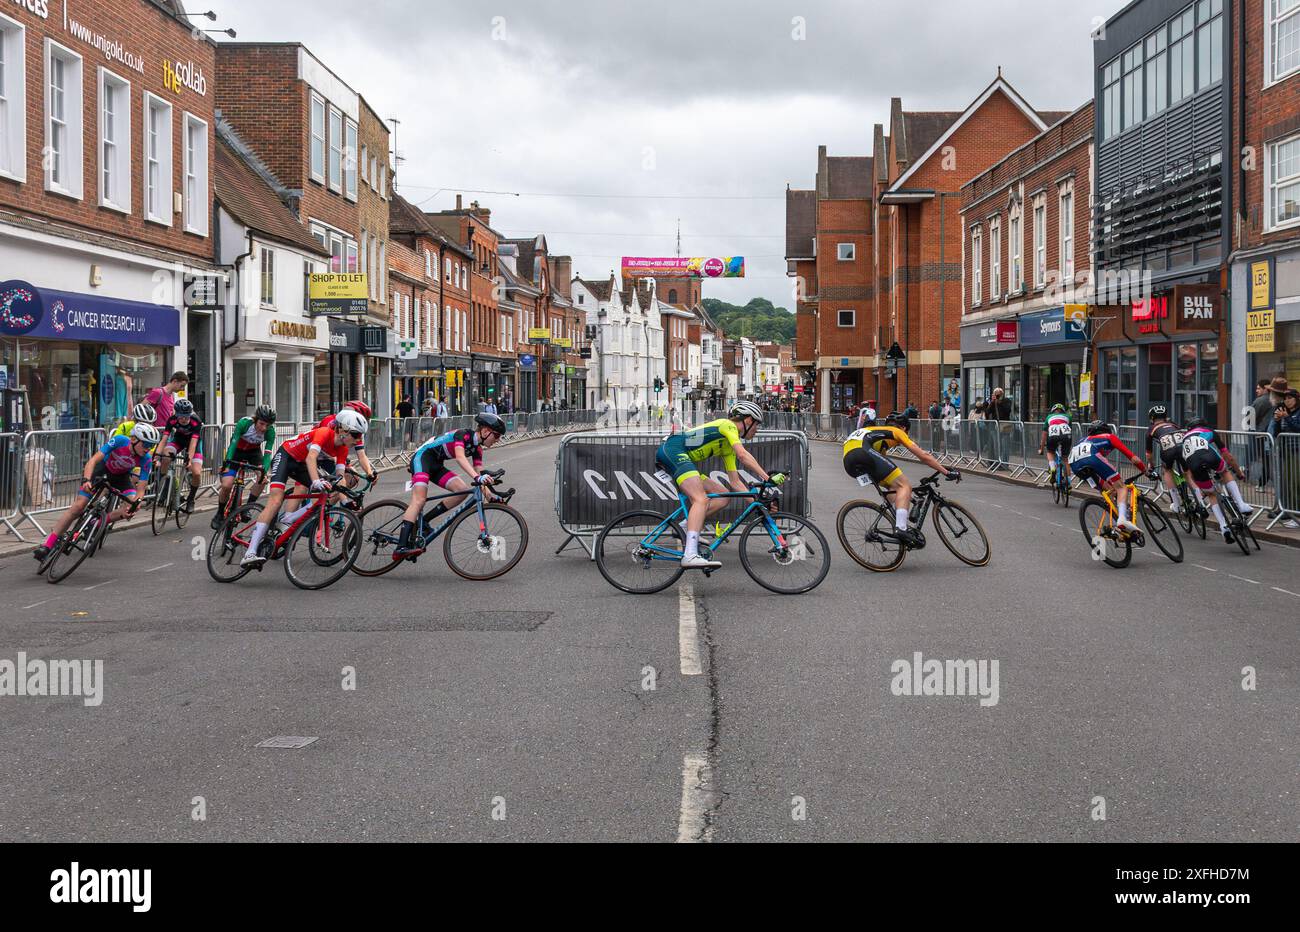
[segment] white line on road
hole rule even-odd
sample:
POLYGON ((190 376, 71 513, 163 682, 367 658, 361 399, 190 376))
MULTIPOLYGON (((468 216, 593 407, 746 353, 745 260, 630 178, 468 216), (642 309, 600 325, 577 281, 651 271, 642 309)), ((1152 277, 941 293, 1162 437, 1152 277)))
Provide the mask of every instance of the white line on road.
POLYGON ((158 566, 143 572, 147 573, 151 573, 165 568, 171 567, 175 564, 170 562, 169 563, 158 566))
POLYGON ((1054 526, 1060 528, 1064 528, 1064 525, 1061 524, 1057 522, 1049 522, 1054 526))
POLYGON ((1234 574, 1229 573, 1230 578, 1232 578, 1250 583, 1257 585, 1262 584, 1257 581, 1243 577, 1238 576, 1234 574))
POLYGON ((110 579, 110 580, 93 585, 85 587, 83 587, 83 591, 89 591, 112 583, 118 581, 115 579, 110 579))
POLYGON ((1300 598, 1300 593, 1292 592, 1292 591, 1283 589, 1279 587, 1274 586, 1270 587, 1276 591, 1300 598))
POLYGON ((680 668, 682 675, 698 675, 702 673, 699 650, 695 600, 691 583, 683 582, 679 588, 679 636, 680 668))
POLYGON ((1210 572, 1218 572, 1218 570, 1212 567, 1207 566, 1199 564, 1193 564, 1193 565, 1210 572))
POLYGON ((712 827, 707 820, 707 812, 711 806, 714 796, 711 786, 712 778, 710 767, 706 755, 687 755, 684 759, 682 771, 682 790, 677 839, 678 843, 709 842, 712 836, 712 827))
POLYGON ((22 607, 24 610, 33 608, 47 603, 53 599, 47 599, 39 602, 28 605, 22 607))
POLYGON ((1032 515, 1028 516, 1030 517, 1034 520, 1038 520, 1040 521, 1045 520, 1041 517, 1036 515, 1032 515))

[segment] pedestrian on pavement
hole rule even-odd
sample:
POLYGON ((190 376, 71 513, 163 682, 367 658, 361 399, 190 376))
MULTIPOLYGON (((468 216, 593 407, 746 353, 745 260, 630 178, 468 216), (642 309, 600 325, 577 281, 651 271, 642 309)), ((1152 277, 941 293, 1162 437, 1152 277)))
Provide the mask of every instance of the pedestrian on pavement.
POLYGON ((444 399, 438 399, 436 407, 436 417, 441 418, 446 418, 449 416, 448 407, 444 399))
POLYGON ((396 415, 400 418, 408 418, 414 415, 414 406, 408 396, 400 400, 396 406, 396 415))
POLYGON ((910 420, 916 419, 920 417, 919 411, 913 403, 908 399, 902 415, 910 420))
MULTIPOLYGON (((1289 388, 1282 394, 1283 404, 1274 410, 1268 430, 1273 439, 1279 460, 1278 491, 1281 507, 1287 511, 1300 511, 1300 389, 1289 388)), ((1282 522, 1284 526, 1293 529, 1300 528, 1300 524, 1289 517, 1282 522)))
POLYGON ((151 390, 147 393, 144 400, 154 407, 156 415, 154 427, 162 428, 172 416, 178 391, 184 390, 189 381, 187 373, 181 371, 177 371, 172 374, 167 383, 151 390))
POLYGON ((930 405, 928 411, 928 417, 932 420, 939 420, 942 415, 942 409, 938 400, 934 400, 930 405))
POLYGON ((869 400, 859 409, 856 424, 857 429, 862 429, 867 426, 871 426, 875 424, 877 417, 874 400, 869 400))
POLYGON ((1010 421, 1012 416, 1012 405, 1010 399, 1006 397, 1003 389, 999 387, 994 389, 985 414, 993 420, 1002 421, 1010 421))
POLYGON ((426 397, 423 410, 423 417, 431 417, 435 416, 436 408, 436 398, 431 394, 426 397))

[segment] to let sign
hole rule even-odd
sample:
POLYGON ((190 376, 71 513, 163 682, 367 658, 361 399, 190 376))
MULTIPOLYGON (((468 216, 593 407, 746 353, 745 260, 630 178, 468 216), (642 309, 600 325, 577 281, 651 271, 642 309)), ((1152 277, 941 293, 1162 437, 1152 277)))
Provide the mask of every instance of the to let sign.
POLYGON ((1246 349, 1248 353, 1274 352, 1275 313, 1273 309, 1247 311, 1246 349))

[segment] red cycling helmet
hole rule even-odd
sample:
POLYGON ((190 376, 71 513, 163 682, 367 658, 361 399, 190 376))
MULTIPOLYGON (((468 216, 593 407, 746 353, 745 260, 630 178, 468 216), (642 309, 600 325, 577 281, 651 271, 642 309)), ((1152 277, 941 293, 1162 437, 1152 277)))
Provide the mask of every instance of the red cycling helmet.
POLYGON ((356 411, 368 420, 372 418, 372 411, 370 407, 360 400, 347 401, 343 407, 356 411))

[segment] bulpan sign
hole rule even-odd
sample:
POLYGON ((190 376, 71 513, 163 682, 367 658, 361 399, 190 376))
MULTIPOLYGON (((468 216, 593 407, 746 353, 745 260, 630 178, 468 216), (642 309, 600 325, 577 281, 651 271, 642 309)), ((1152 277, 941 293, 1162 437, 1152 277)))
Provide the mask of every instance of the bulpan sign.
POLYGON ((744 278, 744 256, 726 257, 622 257, 622 275, 627 278, 744 278))

